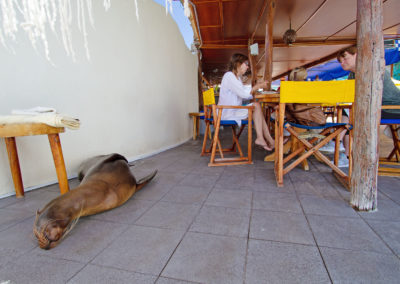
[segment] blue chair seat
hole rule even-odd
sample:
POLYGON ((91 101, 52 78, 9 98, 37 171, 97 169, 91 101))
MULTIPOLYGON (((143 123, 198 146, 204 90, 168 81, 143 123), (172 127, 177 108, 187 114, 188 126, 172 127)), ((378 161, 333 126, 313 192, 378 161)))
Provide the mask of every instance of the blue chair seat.
POLYGON ((350 129, 352 129, 352 125, 351 124, 343 123, 327 123, 323 125, 315 126, 310 126, 298 124, 290 122, 285 122, 284 127, 286 128, 288 125, 303 129, 326 129, 326 128, 339 126, 350 125, 350 129))
POLYGON ((381 124, 400 124, 400 119, 381 119, 381 124))
MULTIPOLYGON (((224 126, 228 126, 237 125, 236 121, 234 120, 221 120, 221 121, 220 125, 224 126)), ((243 120, 241 121, 242 125, 246 125, 248 124, 248 120, 243 120)), ((210 118, 209 121, 212 122, 213 120, 213 118, 210 118)))

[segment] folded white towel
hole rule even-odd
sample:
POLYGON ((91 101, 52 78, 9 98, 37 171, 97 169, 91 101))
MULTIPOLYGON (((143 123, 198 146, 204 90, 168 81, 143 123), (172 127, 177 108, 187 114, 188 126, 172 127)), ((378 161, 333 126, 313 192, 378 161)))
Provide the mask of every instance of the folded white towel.
POLYGON ((73 118, 59 114, 47 113, 48 114, 28 115, 16 115, 0 116, 0 124, 11 124, 34 123, 43 123, 55 127, 66 127, 70 129, 79 129, 80 125, 79 119, 73 118))
POLYGON ((49 113, 56 114, 56 110, 53 108, 46 107, 42 107, 38 106, 39 107, 36 107, 28 109, 22 109, 12 110, 12 112, 10 113, 17 115, 33 115, 44 114, 49 113))

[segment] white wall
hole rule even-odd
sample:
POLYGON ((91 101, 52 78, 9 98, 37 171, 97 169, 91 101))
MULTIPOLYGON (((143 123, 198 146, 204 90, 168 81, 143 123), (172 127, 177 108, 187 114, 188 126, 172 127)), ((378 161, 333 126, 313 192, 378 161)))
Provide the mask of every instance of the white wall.
MULTIPOLYGON (((136 21, 134 0, 125 1, 113 1, 110 9, 107 13, 102 6, 102 1, 93 1, 94 8, 95 30, 88 26, 91 61, 86 60, 82 36, 77 30, 73 34, 73 44, 77 57, 77 63, 65 55, 61 40, 49 35, 50 55, 55 66, 46 61, 40 48, 35 53, 26 37, 19 37, 19 42, 14 45, 15 55, 8 52, 0 45, 0 115, 7 115, 14 109, 23 109, 39 106, 55 107, 59 113, 80 118, 82 123, 80 130, 68 130, 60 135, 68 176, 76 174, 79 165, 84 159, 95 155, 117 152, 132 160, 179 144, 191 138, 191 123, 187 113, 197 110, 197 56, 191 54, 187 48, 175 22, 165 12, 165 8, 151 1, 139 0, 140 22, 136 21)), ((24 186, 27 188, 53 182, 57 180, 47 136, 17 137, 17 144, 24 186)), ((11 176, 4 139, 0 139, 0 197, 15 193, 11 176)))

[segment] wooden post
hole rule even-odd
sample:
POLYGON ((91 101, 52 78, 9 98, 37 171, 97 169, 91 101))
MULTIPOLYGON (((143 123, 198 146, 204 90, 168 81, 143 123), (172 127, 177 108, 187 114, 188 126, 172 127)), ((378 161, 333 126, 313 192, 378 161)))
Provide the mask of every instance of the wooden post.
POLYGON ((256 67, 255 56, 253 55, 251 55, 250 46, 254 43, 253 39, 249 39, 248 44, 248 55, 250 66, 252 76, 251 85, 252 86, 254 86, 257 82, 257 71, 256 67))
POLYGON ((203 98, 202 91, 203 93, 202 82, 202 77, 203 79, 202 73, 202 69, 200 56, 200 52, 198 52, 198 97, 199 111, 203 111, 204 109, 203 98))
POLYGON ((358 210, 368 211, 377 209, 377 183, 379 156, 378 150, 379 142, 379 131, 382 93, 383 89, 384 61, 384 47, 382 31, 383 16, 382 15, 382 0, 357 0, 357 38, 356 89, 354 108, 354 117, 358 117, 354 125, 354 138, 353 157, 354 167, 351 179, 351 205, 358 210))
POLYGON ((264 80, 268 80, 267 90, 271 90, 272 72, 273 40, 273 25, 275 10, 276 5, 275 0, 268 0, 267 11, 266 17, 267 17, 266 31, 265 40, 265 61, 264 80))

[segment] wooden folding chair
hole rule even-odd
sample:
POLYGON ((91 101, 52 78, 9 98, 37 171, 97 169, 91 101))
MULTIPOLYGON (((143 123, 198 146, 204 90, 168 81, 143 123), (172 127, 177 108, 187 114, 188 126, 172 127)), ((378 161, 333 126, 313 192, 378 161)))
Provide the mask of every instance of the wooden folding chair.
MULTIPOLYGON (((380 159, 378 175, 385 176, 400 176, 400 140, 399 136, 400 128, 400 118, 398 119, 381 119, 381 125, 385 125, 389 126, 392 137, 393 145, 393 149, 387 157, 381 157, 380 159), (382 165, 390 165, 394 167, 386 167, 382 165)), ((400 109, 400 105, 386 105, 381 107, 383 109, 400 109)))
POLYGON ((253 106, 217 106, 215 103, 214 95, 213 91, 205 91, 203 94, 206 129, 204 135, 201 156, 211 155, 208 166, 222 166, 246 164, 252 164, 252 120, 253 106), (238 125, 236 121, 232 120, 222 120, 221 118, 223 109, 248 109, 248 119, 240 121, 242 122, 239 130, 237 132, 238 125), (221 126, 231 127, 232 131, 232 145, 228 148, 222 148, 221 142, 219 136, 221 126), (246 125, 248 125, 248 144, 247 155, 245 156, 239 143, 239 139, 246 125), (210 135, 212 125, 214 128, 214 135, 208 144, 208 138, 210 135), (216 157, 217 153, 219 154, 220 158, 216 157), (209 147, 206 146, 210 143, 209 147))
MULTIPOLYGON (((349 186, 349 179, 352 169, 352 160, 350 154, 349 161, 349 173, 347 174, 338 167, 339 147, 339 134, 346 130, 351 130, 352 126, 346 123, 340 123, 340 117, 338 117, 338 123, 329 123, 319 126, 307 126, 286 122, 284 120, 286 103, 322 104, 333 105, 341 103, 350 103, 354 102, 355 86, 354 80, 346 80, 342 81, 315 81, 311 82, 303 81, 287 81, 281 82, 280 97, 280 102, 275 123, 275 142, 276 148, 275 155, 275 172, 277 184, 279 187, 283 186, 283 176, 289 172, 313 154, 320 160, 328 165, 343 184, 348 188, 349 186), (285 127, 300 144, 295 151, 284 157, 283 148, 283 131, 285 127), (322 154, 319 149, 336 137, 336 142, 334 162, 332 163, 329 158, 322 154), (295 128, 308 130, 317 129, 322 131, 318 134, 299 134, 295 128), (298 158, 285 167, 283 167, 295 157, 298 158)), ((350 152, 352 145, 352 132, 350 131, 350 152)), ((350 121, 352 121, 352 114, 350 111, 350 121)))

